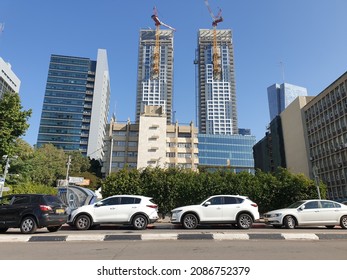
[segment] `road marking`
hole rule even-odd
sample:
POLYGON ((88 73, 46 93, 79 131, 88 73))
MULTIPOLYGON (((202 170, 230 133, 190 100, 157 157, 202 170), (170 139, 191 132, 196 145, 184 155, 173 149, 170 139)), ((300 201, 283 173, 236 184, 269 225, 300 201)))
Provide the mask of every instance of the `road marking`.
POLYGON ((218 234, 213 234, 214 239, 217 240, 249 240, 249 235, 247 234, 231 234, 225 233, 227 234, 220 233, 216 233, 218 234))
POLYGON ((310 233, 305 234, 287 233, 282 233, 281 235, 287 240, 319 240, 319 237, 315 234, 308 234, 310 233))
POLYGON ((95 234, 91 235, 71 235, 67 237, 66 241, 103 241, 105 237, 105 235, 103 234, 95 234))
POLYGON ((144 240, 176 240, 178 239, 178 235, 176 234, 143 234, 141 239, 144 240))
POLYGON ((0 242, 27 242, 30 238, 32 236, 20 235, 9 235, 5 234, 7 235, 0 235, 0 242))

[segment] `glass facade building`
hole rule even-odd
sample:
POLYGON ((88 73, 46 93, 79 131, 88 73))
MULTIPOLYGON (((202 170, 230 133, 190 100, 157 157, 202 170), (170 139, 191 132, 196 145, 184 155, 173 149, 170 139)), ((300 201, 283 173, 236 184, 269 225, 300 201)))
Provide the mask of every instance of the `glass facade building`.
POLYGON ((85 155, 97 159, 102 158, 102 150, 108 112, 110 92, 107 65, 106 50, 98 50, 98 61, 93 61, 88 58, 54 55, 51 56, 41 117, 37 145, 39 147, 46 143, 50 143, 57 147, 67 151, 79 150, 85 155), (93 124, 97 123, 99 127, 93 128, 93 124), (100 133, 97 129, 101 129, 100 133))
POLYGON ((280 84, 275 84, 267 88, 268 100, 270 117, 270 121, 274 119, 277 116, 291 103, 299 96, 307 96, 308 94, 306 88, 286 83, 280 84))
POLYGON ((252 149, 256 141, 255 136, 231 135, 220 135, 202 134, 198 134, 199 165, 209 168, 220 167, 229 168, 237 173, 243 171, 254 173, 254 166, 253 151, 252 149))

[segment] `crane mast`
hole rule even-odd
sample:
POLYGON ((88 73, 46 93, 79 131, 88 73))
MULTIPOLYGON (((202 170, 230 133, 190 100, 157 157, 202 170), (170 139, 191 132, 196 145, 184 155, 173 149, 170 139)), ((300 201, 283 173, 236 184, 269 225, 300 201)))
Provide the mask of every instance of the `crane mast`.
POLYGON ((155 35, 155 44, 153 56, 152 74, 152 78, 155 79, 159 77, 160 67, 160 27, 161 25, 166 27, 174 31, 176 30, 172 27, 162 22, 158 17, 157 10, 155 6, 153 10, 153 15, 150 17, 154 20, 156 28, 155 35))
POLYGON ((220 77, 221 72, 220 57, 220 52, 217 45, 217 25, 224 20, 223 19, 221 15, 222 12, 220 8, 219 11, 217 15, 215 16, 210 6, 209 5, 208 0, 205 0, 205 5, 206 5, 211 16, 213 20, 212 24, 213 28, 213 56, 212 54, 213 62, 213 74, 214 78, 219 79, 220 77))

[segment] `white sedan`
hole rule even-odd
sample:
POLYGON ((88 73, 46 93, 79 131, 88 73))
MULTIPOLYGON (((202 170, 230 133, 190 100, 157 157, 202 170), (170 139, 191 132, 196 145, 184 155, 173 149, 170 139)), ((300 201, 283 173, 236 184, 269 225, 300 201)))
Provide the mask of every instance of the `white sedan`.
POLYGON ((186 229, 195 229, 198 224, 229 224, 236 225, 241 229, 248 229, 252 226, 253 222, 259 219, 258 205, 248 198, 248 197, 236 195, 217 195, 215 196, 211 196, 200 204, 196 205, 185 206, 173 209, 171 212, 171 223, 176 224, 181 224, 186 229))
POLYGON ((277 228, 284 226, 285 228, 292 229, 298 226, 325 226, 328 228, 333 228, 338 225, 347 230, 347 206, 343 204, 334 201, 313 199, 315 200, 302 200, 294 203, 288 207, 283 209, 274 210, 264 214, 265 223, 273 226, 277 228))

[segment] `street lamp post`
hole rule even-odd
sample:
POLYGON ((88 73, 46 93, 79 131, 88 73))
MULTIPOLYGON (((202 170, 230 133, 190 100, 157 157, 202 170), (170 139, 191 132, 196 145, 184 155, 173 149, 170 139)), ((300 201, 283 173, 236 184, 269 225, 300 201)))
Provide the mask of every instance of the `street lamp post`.
POLYGON ((317 188, 318 198, 321 199, 320 191, 319 186, 319 181, 318 170, 317 166, 313 166, 312 170, 313 172, 315 184, 316 188, 317 188))

